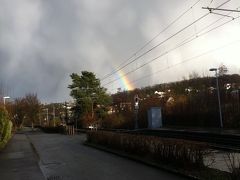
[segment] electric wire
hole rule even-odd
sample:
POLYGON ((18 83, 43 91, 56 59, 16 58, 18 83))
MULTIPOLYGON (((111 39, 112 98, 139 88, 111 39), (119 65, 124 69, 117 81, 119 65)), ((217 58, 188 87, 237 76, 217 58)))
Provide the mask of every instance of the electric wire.
MULTIPOLYGON (((204 18, 210 14, 210 12, 208 12, 189 24, 172 35, 159 43, 148 50, 144 52, 140 55, 135 58, 126 64, 115 70, 114 71, 113 73, 109 74, 109 76, 105 76, 107 77, 101 79, 102 81, 107 78, 119 71, 136 61, 142 57, 149 53, 155 49, 168 41, 185 30, 193 25, 204 18)), ((228 0, 226 1, 217 7, 218 8, 222 6, 231 1, 232 0, 228 0)))
POLYGON ((152 63, 153 62, 174 50, 191 42, 196 39, 206 34, 211 32, 212 31, 221 27, 239 18, 240 18, 240 16, 238 16, 221 24, 207 31, 202 33, 195 37, 183 43, 181 43, 173 48, 165 52, 158 56, 143 64, 137 68, 122 75, 120 77, 113 80, 103 85, 104 86, 106 86, 113 83, 114 82, 128 75, 128 74, 132 73, 145 66, 148 64, 152 63))
POLYGON ((200 54, 186 59, 179 63, 174 64, 169 66, 166 68, 164 68, 155 72, 149 74, 135 80, 128 82, 132 84, 133 84, 139 81, 147 78, 164 71, 174 67, 185 63, 199 58, 208 54, 210 54, 219 50, 227 47, 240 42, 240 40, 235 40, 237 41, 234 41, 219 47, 214 49, 212 49, 200 54))
MULTIPOLYGON (((158 37, 168 29, 179 20, 186 14, 202 0, 197 0, 193 5, 181 14, 174 20, 169 24, 161 31, 157 34, 151 39, 141 47, 128 58, 115 69, 118 69, 119 68, 126 63, 135 56, 146 47, 151 43, 158 37)), ((113 71, 108 74, 104 75, 101 79, 101 80, 105 79, 110 76, 116 72, 116 70, 113 71)))
MULTIPOLYGON (((204 27, 195 34, 191 36, 183 41, 181 42, 184 43, 194 37, 198 36, 198 34, 202 32, 215 24, 224 19, 227 17, 234 18, 232 16, 228 16, 234 12, 229 12, 226 14, 222 14, 222 17, 216 20, 208 25, 204 27)), ((237 10, 239 8, 238 6, 237 10)))

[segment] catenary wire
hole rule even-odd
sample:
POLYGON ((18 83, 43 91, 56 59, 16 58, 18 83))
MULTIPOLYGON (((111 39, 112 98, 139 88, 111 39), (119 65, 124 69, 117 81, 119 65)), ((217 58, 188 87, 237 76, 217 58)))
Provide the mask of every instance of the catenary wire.
MULTIPOLYGON (((119 71, 125 68, 126 67, 139 59, 149 53, 155 49, 168 41, 185 30, 193 25, 204 18, 211 13, 209 12, 208 12, 189 24, 172 35, 159 43, 148 50, 144 52, 140 55, 135 58, 126 64, 115 70, 113 71, 115 72, 111 73, 107 76, 106 77, 101 79, 102 81, 119 71)), ((218 8, 222 6, 231 1, 232 0, 228 0, 226 1, 217 7, 218 8)))
POLYGON ((211 32, 212 31, 221 27, 239 18, 240 18, 240 16, 239 16, 235 17, 235 18, 225 22, 205 32, 204 32, 197 36, 183 43, 181 43, 173 48, 165 52, 158 56, 143 64, 137 68, 122 75, 120 77, 113 80, 103 85, 104 86, 106 86, 113 83, 114 82, 122 78, 123 77, 127 76, 128 74, 132 73, 145 66, 148 64, 153 63, 151 62, 155 61, 160 58, 174 50, 189 43, 198 38, 206 34, 211 32))
POLYGON ((174 64, 169 66, 166 68, 164 68, 155 72, 149 74, 135 80, 128 82, 132 84, 133 84, 139 81, 147 78, 164 71, 174 67, 185 63, 196 59, 206 55, 209 54, 210 54, 219 50, 227 47, 240 42, 240 40, 235 40, 237 41, 234 41, 219 47, 214 49, 212 49, 200 54, 193 57, 188 58, 179 63, 174 64))
MULTIPOLYGON (((169 24, 161 31, 157 34, 151 39, 142 46, 128 58, 122 63, 117 67, 117 69, 124 65, 126 63, 135 56, 146 47, 151 43, 158 37, 168 29, 179 20, 186 14, 202 0, 197 0, 191 7, 186 10, 181 14, 174 20, 169 24)), ((101 79, 101 80, 105 79, 110 76, 116 72, 116 70, 113 71, 108 74, 104 75, 101 79)))

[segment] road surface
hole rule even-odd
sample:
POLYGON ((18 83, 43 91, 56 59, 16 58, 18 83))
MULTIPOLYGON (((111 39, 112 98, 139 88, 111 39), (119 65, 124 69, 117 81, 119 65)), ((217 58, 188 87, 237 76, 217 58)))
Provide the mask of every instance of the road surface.
MULTIPOLYGON (((13 180, 17 179, 28 180, 28 178, 22 178, 24 175, 35 180, 42 179, 41 172, 45 179, 50 180, 114 180, 144 180, 149 179, 153 180, 157 179, 168 180, 180 180, 185 178, 160 170, 150 167, 140 163, 111 154, 83 145, 86 138, 84 134, 81 135, 69 136, 57 134, 47 134, 40 132, 33 133, 16 134, 14 138, 9 144, 11 147, 14 142, 19 140, 19 136, 22 142, 29 148, 22 149, 20 144, 14 152, 20 154, 21 158, 19 159, 15 159, 15 161, 20 160, 22 167, 19 166, 14 169, 13 167, 6 167, 4 171, 3 169, 1 161, 6 156, 7 152, 0 153, 0 168, 1 180, 13 180), (29 167, 24 169, 25 164, 23 159, 27 153, 29 153, 28 158, 31 163, 27 164, 29 167), (14 171, 22 172, 22 176, 11 175, 12 171, 8 170, 10 168, 14 171), (35 165, 37 160, 39 167, 35 165), (3 177, 2 174, 5 171, 5 175, 3 177)), ((5 158, 6 161, 9 158, 5 158)), ((11 163, 10 159, 9 163, 11 163)))

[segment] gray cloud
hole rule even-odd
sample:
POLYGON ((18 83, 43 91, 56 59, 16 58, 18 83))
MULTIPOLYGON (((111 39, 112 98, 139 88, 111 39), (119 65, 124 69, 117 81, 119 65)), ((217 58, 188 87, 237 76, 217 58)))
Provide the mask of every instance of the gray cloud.
MULTIPOLYGON (((36 92, 42 101, 63 101, 69 99, 69 91, 67 87, 70 82, 69 74, 73 72, 79 73, 83 70, 87 70, 95 72, 99 78, 110 72, 144 43, 156 34, 185 9, 191 5, 194 1, 180 1, 176 0, 166 1, 153 0, 145 1, 131 0, 133 1, 123 0, 116 1, 108 0, 71 0, 67 1, 63 0, 52 0, 48 1, 40 0, 24 0, 20 1, 16 0, 0 0, 0 69, 0 81, 14 91, 13 96, 17 97, 29 92, 36 92)), ((151 83, 177 79, 184 75, 182 70, 178 69, 174 71, 174 75, 162 75, 160 81, 158 77, 152 77, 145 81, 140 82, 135 86, 147 85, 151 83)), ((166 65, 162 63, 151 64, 131 75, 127 78, 133 80, 166 65)), ((178 39, 166 45, 124 70, 126 72, 140 66, 140 65, 168 48, 173 43, 179 40, 178 39)), ((168 36, 178 29, 180 25, 186 23, 193 18, 188 16, 186 20, 181 22, 174 28, 163 34, 158 40, 168 36)), ((175 61, 175 57, 182 59, 182 54, 188 54, 189 50, 182 50, 169 55, 170 63, 175 61)), ((109 86, 109 90, 114 90, 122 84, 118 82, 113 85, 109 86)), ((200 8, 195 11, 196 16, 199 14, 200 8)), ((194 71, 196 66, 191 66, 194 71)), ((115 76, 106 82, 119 76, 115 76)))

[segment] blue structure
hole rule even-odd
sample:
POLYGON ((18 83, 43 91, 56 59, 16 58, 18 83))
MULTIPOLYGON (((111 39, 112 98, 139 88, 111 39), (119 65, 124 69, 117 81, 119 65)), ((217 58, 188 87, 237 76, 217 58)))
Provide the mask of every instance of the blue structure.
POLYGON ((149 109, 148 112, 148 128, 152 128, 150 129, 157 128, 161 128, 162 126, 162 117, 161 108, 159 107, 153 107, 149 109))

